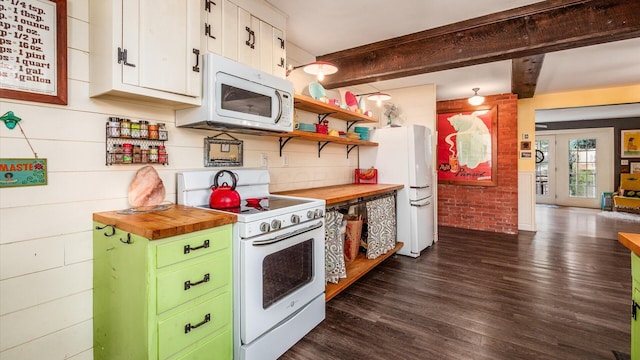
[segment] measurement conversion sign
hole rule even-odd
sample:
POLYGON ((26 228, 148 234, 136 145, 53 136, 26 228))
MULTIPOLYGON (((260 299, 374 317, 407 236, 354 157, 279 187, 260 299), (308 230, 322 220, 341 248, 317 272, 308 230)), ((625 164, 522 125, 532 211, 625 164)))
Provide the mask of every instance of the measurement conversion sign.
POLYGON ((0 89, 27 91, 32 93, 56 96, 58 91, 57 80, 57 29, 56 25, 57 3, 47 0, 0 0, 0 89))

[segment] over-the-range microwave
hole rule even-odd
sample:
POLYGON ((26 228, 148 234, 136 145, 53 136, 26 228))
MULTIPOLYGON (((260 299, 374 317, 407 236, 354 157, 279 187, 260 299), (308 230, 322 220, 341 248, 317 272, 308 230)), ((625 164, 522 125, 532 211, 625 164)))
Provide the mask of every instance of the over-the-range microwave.
POLYGON ((180 127, 186 127, 245 133, 286 132, 293 132, 294 92, 293 84, 289 81, 221 56, 209 53, 203 56, 203 82, 202 105, 198 107, 176 110, 176 125, 180 127))

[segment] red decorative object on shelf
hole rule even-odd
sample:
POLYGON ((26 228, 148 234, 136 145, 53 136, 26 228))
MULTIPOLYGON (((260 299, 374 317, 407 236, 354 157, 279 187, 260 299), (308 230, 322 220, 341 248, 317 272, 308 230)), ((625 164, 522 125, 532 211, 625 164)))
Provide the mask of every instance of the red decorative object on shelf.
POLYGON ((355 169, 354 183, 359 184, 378 184, 377 174, 378 175, 377 169, 373 168, 367 169, 355 169))

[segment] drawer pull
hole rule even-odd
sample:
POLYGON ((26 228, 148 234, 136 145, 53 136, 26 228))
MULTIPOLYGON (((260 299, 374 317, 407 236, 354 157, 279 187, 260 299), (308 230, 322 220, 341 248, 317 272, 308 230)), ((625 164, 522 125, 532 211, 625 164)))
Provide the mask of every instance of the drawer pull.
POLYGON ((184 289, 185 291, 190 289, 192 286, 196 286, 200 284, 205 283, 210 281, 210 274, 208 273, 204 275, 203 279, 197 282, 193 283, 192 284, 190 280, 185 281, 184 285, 184 289))
POLYGON ((189 333, 191 330, 199 327, 211 321, 211 316, 209 312, 208 314, 206 314, 203 321, 197 324, 193 325, 192 325, 189 323, 185 325, 185 334, 189 333))
POLYGON ((204 248, 209 248, 210 244, 210 242, 209 240, 205 240, 203 244, 203 245, 196 247, 192 247, 188 244, 184 246, 184 254, 189 254, 192 250, 196 250, 204 248))
POLYGON ((112 229, 111 230, 110 234, 106 231, 104 232, 104 236, 110 237, 114 235, 115 235, 116 229, 115 225, 111 225, 110 224, 100 227, 101 226, 96 226, 95 230, 100 230, 108 228, 112 229))

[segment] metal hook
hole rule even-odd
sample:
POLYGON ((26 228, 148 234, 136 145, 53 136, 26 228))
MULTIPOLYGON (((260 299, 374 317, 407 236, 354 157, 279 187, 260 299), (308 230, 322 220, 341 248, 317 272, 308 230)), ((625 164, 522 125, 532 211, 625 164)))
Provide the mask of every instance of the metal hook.
POLYGON ((123 240, 122 238, 118 239, 123 243, 127 244, 131 244, 133 243, 131 239, 131 234, 129 233, 127 233, 127 240, 123 240))
POLYGON ((100 230, 104 229, 108 227, 110 227, 112 231, 110 234, 105 231, 104 234, 105 236, 109 237, 115 235, 116 230, 115 225, 106 225, 102 227, 96 226, 96 230, 100 230))

